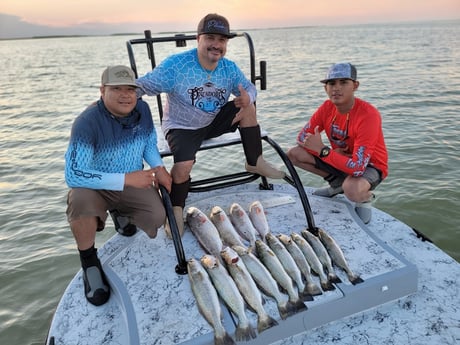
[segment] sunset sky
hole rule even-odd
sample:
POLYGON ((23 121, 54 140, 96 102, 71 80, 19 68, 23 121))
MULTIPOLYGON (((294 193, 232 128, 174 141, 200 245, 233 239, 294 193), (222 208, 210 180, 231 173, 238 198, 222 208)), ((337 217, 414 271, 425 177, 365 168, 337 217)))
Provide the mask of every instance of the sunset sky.
MULTIPOLYGON (((147 23, 155 31, 180 30, 194 30, 200 18, 211 11, 227 16, 233 29, 261 28, 291 26, 360 24, 426 20, 460 19, 460 0, 387 0, 383 1, 355 0, 350 1, 336 0, 321 1, 313 0, 230 0, 223 1, 187 0, 134 0, 130 1, 112 0, 0 0, 0 14, 5 15, 21 24, 39 26, 62 28, 99 24, 116 24, 131 25, 133 29, 144 28, 147 23)), ((3 19, 4 24, 0 22, 0 32, 7 21, 3 19)))

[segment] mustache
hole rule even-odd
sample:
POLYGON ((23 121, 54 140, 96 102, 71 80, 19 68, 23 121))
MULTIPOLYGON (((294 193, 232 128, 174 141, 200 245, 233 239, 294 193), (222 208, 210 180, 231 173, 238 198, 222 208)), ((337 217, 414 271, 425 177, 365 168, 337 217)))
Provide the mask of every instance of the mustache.
POLYGON ((221 53, 219 54, 223 54, 223 50, 218 48, 210 47, 206 49, 208 50, 206 51, 215 51, 221 53))

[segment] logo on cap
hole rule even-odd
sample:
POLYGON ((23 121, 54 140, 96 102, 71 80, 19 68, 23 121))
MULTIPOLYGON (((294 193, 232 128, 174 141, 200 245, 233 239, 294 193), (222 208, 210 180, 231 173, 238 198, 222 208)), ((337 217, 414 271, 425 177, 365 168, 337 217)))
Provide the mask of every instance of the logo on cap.
POLYGON ((105 69, 102 75, 101 79, 102 85, 106 85, 113 86, 122 85, 137 86, 135 82, 135 76, 133 71, 128 67, 121 65, 115 66, 110 66, 105 69))
POLYGON ((229 24, 228 20, 224 17, 217 14, 208 14, 199 22, 197 31, 198 35, 205 34, 219 34, 227 37, 232 38, 236 36, 236 34, 230 32, 229 24))

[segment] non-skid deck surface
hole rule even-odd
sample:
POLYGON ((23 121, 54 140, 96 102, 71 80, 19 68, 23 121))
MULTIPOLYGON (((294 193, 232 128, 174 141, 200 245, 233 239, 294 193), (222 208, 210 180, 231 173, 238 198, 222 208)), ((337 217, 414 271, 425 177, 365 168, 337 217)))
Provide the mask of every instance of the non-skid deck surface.
MULTIPOLYGON (((460 265, 432 244, 419 240, 411 229, 392 217, 378 210, 373 209, 373 219, 367 227, 361 223, 344 197, 329 199, 311 196, 311 190, 306 188, 317 226, 323 228, 334 237, 341 247, 352 269, 364 279, 364 283, 353 286, 341 269, 335 269, 343 283, 337 284, 335 291, 328 291, 306 303, 308 310, 281 321, 274 300, 266 298, 265 308, 280 324, 260 334, 255 340, 241 344, 350 344, 361 343, 384 344, 456 344, 460 339, 460 323, 458 278, 460 271, 460 265)), ((115 286, 113 298, 103 307, 94 307, 84 300, 81 273, 71 282, 58 307, 49 334, 55 337, 55 344, 128 344, 132 342, 142 344, 212 344, 212 329, 199 313, 191 291, 188 276, 175 274, 176 256, 173 244, 161 229, 156 239, 150 240, 142 231, 130 239, 116 235, 98 251, 115 286)), ((187 206, 196 206, 208 215, 212 207, 217 205, 227 211, 231 203, 237 202, 246 209, 252 201, 259 200, 263 204, 272 233, 301 232, 307 224, 303 210, 294 188, 288 185, 275 185, 275 191, 259 191, 256 184, 231 187, 223 191, 191 194, 187 206)), ((186 231, 183 240, 186 258, 200 258, 204 253, 190 231, 186 231)), ((232 334, 234 325, 227 311, 224 317, 225 326, 232 334)), ((247 314, 255 325, 257 316, 248 310, 247 314)))

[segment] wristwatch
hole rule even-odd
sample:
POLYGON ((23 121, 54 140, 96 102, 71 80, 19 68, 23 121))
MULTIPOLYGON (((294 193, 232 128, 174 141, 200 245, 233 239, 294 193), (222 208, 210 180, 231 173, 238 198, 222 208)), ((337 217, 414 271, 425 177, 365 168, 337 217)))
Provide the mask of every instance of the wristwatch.
POLYGON ((320 159, 321 158, 324 158, 328 156, 329 155, 331 150, 330 147, 326 146, 324 146, 321 150, 319 154, 320 159))

